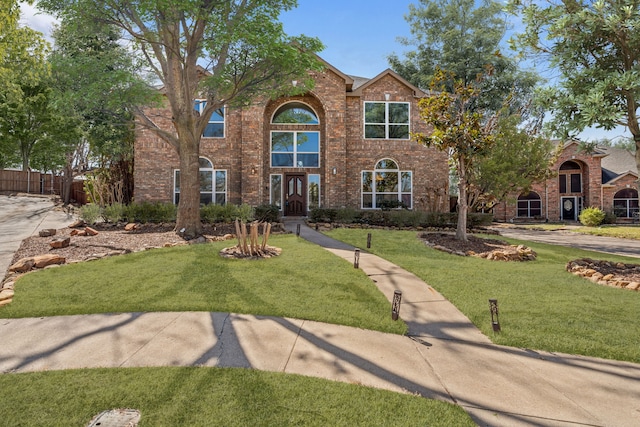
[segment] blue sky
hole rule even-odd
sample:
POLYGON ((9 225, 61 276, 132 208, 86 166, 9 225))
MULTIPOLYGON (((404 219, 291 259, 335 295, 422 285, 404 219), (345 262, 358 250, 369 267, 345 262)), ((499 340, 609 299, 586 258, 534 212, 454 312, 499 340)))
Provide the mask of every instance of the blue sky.
MULTIPOLYGON (((410 3, 416 4, 419 0, 298 0, 298 7, 281 15, 281 20, 287 33, 291 35, 305 35, 319 38, 325 46, 325 50, 319 53, 322 58, 346 74, 371 78, 388 68, 387 56, 393 52, 401 56, 408 48, 398 42, 397 37, 410 37, 409 26, 403 16, 408 13, 410 3)), ((22 8, 23 14, 22 23, 49 36, 54 22, 52 17, 38 14, 34 7, 23 3, 22 8)), ((630 136, 629 132, 622 128, 609 132, 593 129, 583 132, 580 137, 586 140, 601 138, 615 138, 621 136, 630 136)))

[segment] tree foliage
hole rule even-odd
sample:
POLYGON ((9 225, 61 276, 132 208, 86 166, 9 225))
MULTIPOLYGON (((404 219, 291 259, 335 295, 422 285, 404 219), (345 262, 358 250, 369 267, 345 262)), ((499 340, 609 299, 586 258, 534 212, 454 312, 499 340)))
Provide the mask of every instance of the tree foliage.
MULTIPOLYGON (((64 185, 63 200, 69 202, 69 191, 74 177, 87 171, 90 166, 107 170, 113 168, 116 177, 129 182, 118 183, 119 188, 128 188, 132 185, 133 135, 133 110, 135 105, 150 102, 156 94, 136 73, 136 60, 120 42, 120 33, 116 27, 98 22, 88 27, 75 16, 65 16, 54 32, 55 46, 49 58, 52 69, 52 107, 58 116, 59 124, 55 133, 57 145, 55 152, 57 162, 64 171, 64 185)), ((123 202, 119 200, 108 199, 113 202, 123 202)))
MULTIPOLYGON (((619 125, 628 128, 635 142, 636 148, 640 147, 640 128, 637 115, 640 88, 640 0, 574 0, 552 1, 512 0, 509 5, 511 12, 521 16, 526 27, 524 31, 513 39, 513 43, 524 54, 536 54, 547 60, 552 67, 560 72, 556 85, 540 92, 539 97, 542 106, 552 113, 552 129, 561 136, 568 136, 593 126, 609 130, 619 125)), ((640 165, 640 150, 636 150, 636 163, 640 165)))
POLYGON ((202 232, 199 214, 200 195, 199 174, 199 149, 201 136, 213 111, 226 107, 239 107, 265 97, 272 97, 294 92, 303 93, 313 85, 307 71, 319 68, 320 64, 311 53, 321 49, 319 40, 303 37, 288 37, 277 19, 280 12, 296 6, 296 0, 152 0, 141 2, 132 2, 125 0, 41 0, 40 6, 59 14, 74 14, 89 22, 106 22, 119 28, 146 59, 146 64, 162 85, 173 129, 161 129, 149 115, 149 111, 141 108, 135 113, 139 122, 175 148, 180 158, 181 190, 176 228, 189 238, 202 232), (193 102, 196 98, 206 100, 205 108, 198 115, 194 110, 193 102), (291 85, 292 80, 298 80, 297 88, 291 85))
POLYGON ((9 1, 7 7, 0 10, 0 79, 2 83, 0 87, 0 165, 21 165, 24 170, 30 167, 30 158, 39 150, 43 151, 48 142, 47 131, 50 121, 48 106, 49 92, 49 68, 46 59, 48 44, 37 31, 19 25, 19 5, 13 1, 9 1))
POLYGON ((415 134, 414 138, 419 142, 427 146, 432 146, 442 151, 447 151, 459 177, 458 220, 456 234, 456 238, 460 240, 467 240, 467 214, 468 208, 467 197, 469 182, 469 175, 478 159, 485 154, 495 142, 495 128, 498 119, 498 115, 487 118, 483 112, 472 107, 481 93, 476 84, 466 84, 459 80, 455 85, 453 93, 448 92, 445 87, 453 78, 450 73, 438 70, 431 84, 431 93, 419 101, 420 117, 433 128, 431 134, 415 134))
POLYGON ((557 157, 558 153, 549 139, 539 134, 537 130, 522 125, 520 115, 514 114, 500 116, 496 128, 494 143, 487 154, 479 158, 470 172, 468 202, 469 206, 477 210, 484 209, 491 209, 497 202, 506 201, 511 195, 529 192, 534 183, 542 182, 551 176, 551 167, 557 157))
MULTIPOLYGON (((485 0, 478 5, 474 0, 420 0, 417 5, 409 4, 409 13, 404 17, 410 26, 412 38, 398 38, 404 46, 412 46, 416 49, 405 53, 404 60, 392 53, 388 58, 393 69, 416 86, 427 88, 434 77, 437 69, 446 70, 465 86, 475 85, 477 76, 484 74, 487 66, 494 70, 492 74, 483 76, 481 92, 474 108, 496 111, 503 107, 502 101, 510 93, 515 101, 526 102, 537 80, 535 73, 519 71, 516 61, 501 53, 501 44, 507 28, 506 16, 503 12, 501 3, 491 0, 485 0)), ((456 82, 452 79, 446 82, 445 88, 451 93, 456 82)))

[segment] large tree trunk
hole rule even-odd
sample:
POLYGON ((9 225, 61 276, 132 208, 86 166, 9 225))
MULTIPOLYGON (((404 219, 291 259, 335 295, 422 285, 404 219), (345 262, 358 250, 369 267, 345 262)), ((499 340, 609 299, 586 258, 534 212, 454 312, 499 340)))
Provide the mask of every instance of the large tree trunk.
POLYGON ((180 196, 175 231, 185 238, 190 239, 194 238, 202 234, 202 226, 200 218, 200 193, 199 170, 199 146, 197 138, 193 137, 193 129, 187 129, 183 132, 179 131, 180 145, 180 196))
POLYGON ((62 179, 62 199, 65 206, 69 204, 71 200, 71 192, 74 176, 72 168, 68 165, 64 167, 64 173, 62 179))
POLYGON ((467 216, 468 212, 467 191, 467 180, 466 165, 463 157, 458 159, 459 188, 458 195, 458 216, 456 232, 456 239, 466 241, 468 240, 467 235, 467 216))

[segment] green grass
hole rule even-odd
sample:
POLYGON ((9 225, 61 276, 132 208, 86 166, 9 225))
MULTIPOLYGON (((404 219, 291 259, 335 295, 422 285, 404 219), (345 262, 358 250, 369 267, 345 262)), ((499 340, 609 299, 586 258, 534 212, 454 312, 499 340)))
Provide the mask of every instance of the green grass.
POLYGON ((459 406, 420 397, 320 379, 242 369, 197 368, 122 368, 48 372, 0 375, 0 389, 7 400, 0 408, 0 424, 10 426, 83 426, 102 411, 115 408, 131 408, 141 411, 141 426, 276 426, 293 425, 316 426, 394 425, 411 426, 474 426, 470 418, 459 406))
POLYGON ((624 238, 640 240, 640 226, 626 226, 604 225, 599 227, 582 227, 572 230, 578 233, 609 237, 624 238))
POLYGON ((97 313, 128 312, 189 311, 215 311, 298 318, 357 327, 399 334, 406 333, 406 324, 391 320, 389 302, 366 275, 346 261, 335 256, 322 248, 291 235, 271 237, 270 244, 282 248, 282 255, 270 259, 254 260, 232 260, 219 257, 219 250, 231 244, 225 242, 160 249, 34 272, 24 276, 16 283, 16 294, 12 303, 0 309, 0 317, 34 317, 97 313))
POLYGON ((627 226, 615 225, 604 225, 597 227, 575 227, 567 228, 565 224, 531 224, 529 225, 521 225, 520 227, 534 230, 555 231, 560 230, 592 235, 640 240, 640 226, 626 225, 627 226))
POLYGON ((372 252, 397 264, 417 275, 440 292, 455 305, 478 327, 496 343, 509 346, 585 355, 640 363, 640 293, 597 285, 567 272, 564 267, 569 260, 585 257, 633 263, 639 263, 637 259, 591 252, 564 247, 505 239, 515 243, 523 243, 538 252, 538 260, 531 262, 499 262, 476 258, 451 255, 427 247, 416 236, 416 232, 404 231, 336 229, 326 234, 359 247, 365 247, 367 233, 372 232, 372 252), (498 298, 502 333, 494 334, 491 328, 488 303, 489 298, 498 298))

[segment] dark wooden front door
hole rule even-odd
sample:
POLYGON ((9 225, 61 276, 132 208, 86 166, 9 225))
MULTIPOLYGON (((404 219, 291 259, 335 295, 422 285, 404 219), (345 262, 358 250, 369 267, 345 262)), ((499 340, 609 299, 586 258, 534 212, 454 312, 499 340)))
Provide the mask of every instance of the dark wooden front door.
POLYGON ((306 178, 305 174, 287 174, 286 177, 285 200, 285 216, 306 216, 306 178))

